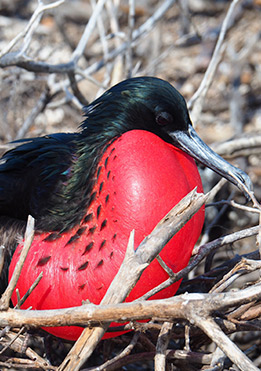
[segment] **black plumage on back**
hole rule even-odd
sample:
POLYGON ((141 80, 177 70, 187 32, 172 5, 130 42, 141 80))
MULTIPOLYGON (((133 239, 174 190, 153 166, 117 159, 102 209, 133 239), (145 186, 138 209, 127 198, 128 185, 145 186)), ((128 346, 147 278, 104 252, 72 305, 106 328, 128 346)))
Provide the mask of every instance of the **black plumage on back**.
POLYGON ((40 222, 41 218, 50 207, 55 198, 60 185, 67 177, 66 173, 72 164, 72 155, 75 149, 75 139, 78 134, 66 134, 62 133, 41 137, 12 142, 18 146, 5 153, 0 162, 0 215, 26 221, 29 214, 36 218, 40 222))

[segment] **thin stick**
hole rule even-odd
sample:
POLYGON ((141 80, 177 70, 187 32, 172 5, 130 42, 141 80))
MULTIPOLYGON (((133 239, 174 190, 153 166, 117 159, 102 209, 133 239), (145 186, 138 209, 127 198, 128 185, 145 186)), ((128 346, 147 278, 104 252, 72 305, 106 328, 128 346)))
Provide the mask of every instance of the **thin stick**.
POLYGON ((24 296, 20 299, 19 304, 19 308, 22 305, 29 296, 39 283, 43 276, 43 272, 41 272, 36 279, 29 289, 27 291, 24 296))
POLYGON ((156 348, 156 354, 154 359, 155 363, 155 371, 161 371, 166 369, 166 353, 168 345, 170 340, 172 327, 173 327, 173 323, 169 322, 165 322, 162 326, 160 333, 158 337, 156 348))
MULTIPOLYGON (((99 33, 101 45, 103 50, 103 57, 106 61, 109 50, 108 40, 106 38, 106 34, 105 27, 103 21, 102 12, 99 13, 97 20, 97 25, 99 33)), ((106 63, 105 70, 106 68, 106 73, 104 79, 105 82, 109 82, 110 81, 110 77, 111 63, 106 63)), ((96 4, 96 0, 91 0, 91 4, 93 9, 95 9, 96 4)), ((98 95, 100 95, 99 93, 98 91, 98 95)))
POLYGON ((88 41, 96 25, 97 20, 101 12, 106 1, 107 0, 98 0, 98 1, 93 12, 89 21, 85 28, 84 32, 76 48, 73 53, 71 60, 75 66, 77 64, 80 58, 83 54, 88 41))
POLYGON ((106 370, 110 367, 113 367, 114 364, 129 355, 137 343, 138 340, 140 336, 140 332, 136 332, 133 337, 130 343, 123 351, 112 359, 109 360, 103 364, 97 367, 91 368, 87 370, 89 371, 99 371, 106 370))
POLYGON ((248 206, 240 204, 233 200, 230 201, 229 199, 227 200, 222 200, 217 202, 211 203, 206 205, 206 207, 212 206, 227 205, 246 212, 255 213, 260 214, 260 211, 258 209, 248 206))
POLYGON ((46 89, 41 95, 38 101, 22 125, 19 129, 15 137, 15 141, 16 140, 23 138, 27 133, 31 127, 34 123, 36 118, 45 108, 50 101, 51 97, 49 93, 49 89, 46 89))
POLYGON ((10 299, 18 281, 23 265, 30 248, 33 240, 34 234, 34 219, 33 217, 29 215, 28 218, 26 230, 25 234, 25 238, 24 245, 22 249, 21 254, 18 261, 16 265, 12 276, 6 289, 1 298, 0 303, 0 310, 7 310, 9 306, 10 299))
POLYGON ((29 326, 34 328, 39 327, 70 326, 70 325, 87 326, 87 325, 94 326, 102 323, 115 321, 120 322, 146 320, 154 318, 160 321, 170 321, 174 319, 187 319, 191 320, 195 311, 202 312, 202 316, 218 311, 225 310, 261 299, 261 284, 256 284, 236 292, 216 293, 206 294, 188 293, 165 299, 129 302, 104 305, 85 304, 81 306, 67 308, 48 310, 33 310, 9 309, 5 312, 0 312, 0 325, 14 327, 29 326))
POLYGON ((5 256, 5 248, 2 244, 0 247, 0 277, 1 275, 4 264, 5 256))
POLYGON ((169 276, 169 277, 173 277, 174 275, 174 273, 171 268, 168 267, 168 266, 160 256, 159 254, 157 257, 158 258, 156 258, 160 265, 166 272, 169 276))
POLYGON ((126 52, 126 68, 127 72, 126 74, 127 78, 131 78, 132 76, 132 67, 133 63, 132 58, 132 45, 133 33, 135 22, 135 0, 129 0, 129 5, 128 24, 128 46, 126 52))
POLYGON ((229 7, 228 11, 222 24, 221 30, 216 45, 214 52, 205 74, 198 89, 191 98, 188 103, 188 107, 189 109, 193 108, 191 115, 193 122, 196 123, 200 114, 202 107, 203 102, 207 92, 213 80, 214 74, 215 72, 221 57, 221 55, 224 49, 224 41, 229 24, 235 8, 237 4, 240 0, 233 0, 229 7))
POLYGON ((68 75, 70 82, 72 90, 74 95, 79 101, 83 106, 87 106, 89 103, 85 98, 83 94, 81 92, 77 84, 76 78, 75 77, 75 73, 71 71, 71 72, 68 73, 68 75))

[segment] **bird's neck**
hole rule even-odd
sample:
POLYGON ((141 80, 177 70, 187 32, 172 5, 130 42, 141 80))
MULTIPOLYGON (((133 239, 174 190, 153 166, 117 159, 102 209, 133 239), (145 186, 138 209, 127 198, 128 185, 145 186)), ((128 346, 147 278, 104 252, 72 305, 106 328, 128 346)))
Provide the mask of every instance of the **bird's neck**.
POLYGON ((71 162, 66 170, 62 173, 55 190, 50 197, 49 204, 43 215, 39 218, 37 226, 38 230, 45 231, 56 231, 63 232, 71 229, 82 221, 89 206, 93 199, 93 190, 97 181, 97 174, 99 166, 99 161, 108 147, 117 137, 110 139, 108 135, 103 137, 92 135, 86 136, 85 133, 80 133, 75 147, 75 151, 71 157, 71 162))

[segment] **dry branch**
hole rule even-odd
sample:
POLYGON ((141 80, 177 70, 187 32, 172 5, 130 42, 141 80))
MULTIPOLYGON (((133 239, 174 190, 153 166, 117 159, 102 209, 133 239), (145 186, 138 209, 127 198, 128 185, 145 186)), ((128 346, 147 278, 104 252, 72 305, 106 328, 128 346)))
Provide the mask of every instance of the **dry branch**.
POLYGON ((52 99, 49 93, 49 89, 46 89, 41 95, 38 101, 27 118, 19 129, 15 137, 15 140, 17 140, 25 137, 31 127, 34 123, 36 118, 45 108, 51 100, 52 99))
POLYGON ((206 72, 203 78, 199 87, 192 97, 188 103, 189 108, 193 107, 191 115, 194 123, 197 123, 201 112, 204 99, 210 86, 213 81, 214 75, 224 49, 224 41, 228 27, 230 26, 230 21, 233 16, 234 18, 234 10, 236 6, 240 0, 233 0, 229 7, 228 11, 223 22, 219 36, 213 55, 206 72))
MULTIPOLYGON (((30 311, 10 308, 5 312, 0 312, 0 326, 20 327, 23 326, 36 327, 69 326, 67 325, 87 326, 96 326, 101 323, 134 321, 155 318, 159 321, 165 321, 177 319, 193 319, 194 314, 197 315, 206 316, 216 311, 220 311, 261 299, 261 284, 257 284, 237 292, 216 293, 208 294, 184 294, 176 296, 172 298, 148 301, 137 301, 129 303, 106 304, 102 305, 86 304, 78 307, 50 310, 36 310, 30 311)), ((200 327, 204 327, 203 323, 200 327)))
POLYGON ((34 234, 34 218, 29 215, 25 234, 25 238, 24 245, 21 252, 20 256, 8 285, 0 300, 0 310, 5 310, 9 308, 10 299, 18 281, 24 262, 31 246, 33 240, 34 234))
POLYGON ((116 364, 120 364, 122 359, 126 358, 131 352, 135 346, 139 338, 140 334, 140 332, 136 331, 131 341, 125 349, 119 354, 98 367, 92 368, 87 370, 97 371, 108 370, 112 369, 113 370, 119 366, 116 364))
POLYGON ((167 349, 171 336, 171 332, 173 325, 173 323, 169 322, 165 322, 162 326, 161 330, 159 334, 156 348, 155 363, 155 371, 160 371, 166 369, 166 355, 167 349))
POLYGON ((237 138, 223 143, 214 143, 213 148, 218 154, 227 159, 232 159, 241 156, 247 156, 255 154, 261 154, 261 135, 258 133, 255 134, 237 138))

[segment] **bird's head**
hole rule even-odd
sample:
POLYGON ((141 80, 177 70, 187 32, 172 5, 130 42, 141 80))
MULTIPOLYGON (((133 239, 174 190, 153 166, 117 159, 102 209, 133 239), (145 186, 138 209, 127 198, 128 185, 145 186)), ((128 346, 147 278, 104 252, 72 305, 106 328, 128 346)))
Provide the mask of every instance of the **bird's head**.
POLYGON ((111 136, 119 135, 127 131, 137 129, 147 130, 153 132, 167 141, 172 142, 167 131, 176 130, 187 130, 190 123, 190 120, 185 101, 182 95, 171 85, 166 81, 153 77, 139 77, 126 80, 114 86, 85 108, 86 120, 83 125, 83 128, 87 129, 88 136, 92 132, 102 131, 111 136))
POLYGON ((185 100, 183 97, 172 85, 165 81, 154 77, 139 77, 126 80, 114 86, 85 108, 85 113, 86 119, 82 125, 82 134, 87 137, 89 141, 101 143, 117 137, 130 130, 146 130, 154 133, 160 137, 165 141, 170 143, 186 152, 199 162, 210 168, 233 183, 246 194, 252 189, 252 184, 250 178, 241 170, 230 164, 214 152, 202 141, 193 128, 189 115, 185 100))

